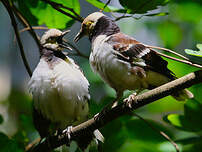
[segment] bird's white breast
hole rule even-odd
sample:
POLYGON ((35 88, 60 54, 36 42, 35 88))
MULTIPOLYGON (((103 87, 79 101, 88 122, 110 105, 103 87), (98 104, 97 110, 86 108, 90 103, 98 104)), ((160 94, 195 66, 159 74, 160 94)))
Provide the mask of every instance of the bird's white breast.
POLYGON ((141 84, 139 80, 139 77, 131 73, 131 65, 128 63, 124 61, 119 60, 115 54, 117 53, 113 48, 113 46, 112 46, 105 41, 107 41, 109 37, 107 37, 104 35, 99 35, 94 41, 92 45, 92 51, 90 57, 90 62, 91 66, 94 71, 99 73, 103 80, 107 82, 111 87, 117 90, 124 90, 128 89, 131 90, 136 89, 141 87, 141 84))
POLYGON ((88 88, 89 84, 87 80, 72 59, 68 58, 69 62, 63 60, 58 58, 57 63, 52 63, 51 67, 45 59, 41 58, 39 63, 33 73, 33 75, 29 83, 30 90, 33 95, 34 104, 35 108, 41 112, 43 116, 49 119, 54 122, 60 123, 64 127, 73 123, 78 119, 85 119, 88 113, 88 105, 87 101, 89 100, 90 96, 88 92, 88 88))

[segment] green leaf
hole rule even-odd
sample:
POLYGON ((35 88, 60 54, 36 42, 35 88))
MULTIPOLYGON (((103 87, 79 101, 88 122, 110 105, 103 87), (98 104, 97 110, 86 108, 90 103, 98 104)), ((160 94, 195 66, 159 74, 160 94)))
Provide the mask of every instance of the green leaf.
POLYGON ((40 25, 37 23, 38 21, 37 17, 36 17, 31 13, 30 8, 33 7, 33 8, 37 7, 39 0, 31 0, 27 1, 21 0, 19 0, 17 1, 19 10, 30 23, 32 25, 40 25))
POLYGON ((197 142, 193 144, 186 146, 185 145, 182 151, 185 152, 200 152, 202 148, 202 146, 201 141, 199 142, 197 142))
MULTIPOLYGON (((143 121, 130 116, 125 116, 118 119, 107 125, 101 130, 106 139, 104 144, 103 151, 107 151, 120 152, 127 151, 144 152, 170 152, 174 151, 174 147, 164 139, 161 135, 157 133, 153 130, 143 121), (112 142, 115 146, 112 146, 112 142)), ((153 121, 149 120, 146 121, 148 121, 156 128, 160 130, 166 132, 172 139, 172 134, 162 125, 153 121)))
POLYGON ((182 33, 183 35, 181 28, 176 23, 169 21, 159 24, 158 28, 159 34, 164 43, 165 46, 168 47, 172 48, 175 47, 181 42, 182 38, 182 33))
POLYGON ((164 121, 165 121, 171 124, 177 128, 180 129, 187 131, 193 132, 197 132, 202 130, 202 125, 201 121, 202 113, 202 104, 196 100, 194 99, 190 99, 192 100, 188 100, 184 107, 184 115, 174 114, 170 114, 165 117, 164 116, 164 121))
MULTIPOLYGON (((106 139, 103 146, 103 151, 111 151, 116 152, 126 141, 128 137, 127 129, 126 131, 123 127, 123 125, 122 121, 119 120, 121 119, 113 121, 113 123, 110 123, 105 126, 101 131, 105 138, 106 139), (116 145, 117 146, 112 146, 112 143, 116 145)), ((125 118, 126 121, 127 117, 126 117, 122 118, 124 119, 125 118)))
POLYGON ((196 46, 199 50, 200 51, 196 51, 189 49, 185 49, 185 52, 190 55, 195 56, 202 57, 202 44, 197 44, 196 46))
MULTIPOLYGON (((194 95, 194 99, 197 100, 201 105, 202 103, 202 99, 201 101, 202 97, 202 93, 201 95, 202 89, 202 85, 201 84, 197 84, 191 87, 191 91, 194 95)), ((193 71, 196 69, 192 70, 193 71)))
MULTIPOLYGON (((154 143, 157 143, 165 141, 165 139, 159 134, 151 129, 151 127, 142 120, 133 118, 127 122, 125 121, 126 122, 125 125, 128 131, 128 138, 142 140, 142 141, 146 141, 154 143), (142 133, 143 127, 144 129, 144 134, 148 135, 147 136, 143 136, 142 133)), ((172 134, 162 125, 154 121, 146 119, 146 121, 154 127, 166 133, 171 137, 172 137, 172 134)))
POLYGON ((199 23, 202 16, 201 11, 201 5, 197 4, 196 1, 197 0, 193 1, 190 1, 188 0, 188 2, 184 2, 184 0, 183 0, 181 4, 179 5, 174 5, 174 8, 171 8, 170 11, 172 11, 173 15, 173 17, 178 18, 181 20, 192 23, 197 24, 199 23), (191 11, 184 11, 186 10, 193 10, 191 11))
POLYGON ((193 136, 195 137, 190 137, 182 139, 175 140, 176 143, 179 143, 184 145, 189 144, 193 144, 198 142, 202 142, 202 137, 200 136, 193 136))
POLYGON ((192 128, 193 127, 197 130, 201 131, 202 129, 202 125, 201 121, 202 115, 202 104, 198 101, 194 99, 190 99, 192 100, 188 100, 184 107, 184 114, 186 119, 189 120, 190 124, 192 124, 192 128))
MULTIPOLYGON (((136 140, 136 139, 134 140, 128 140, 124 143, 123 144, 118 150, 117 152, 134 152, 132 151, 137 152, 163 152, 158 149, 158 145, 154 143, 140 140, 136 140)), ((168 152, 167 150, 166 152, 168 152)))
POLYGON ((121 12, 124 10, 116 8, 112 6, 107 5, 106 8, 105 5, 106 4, 98 0, 86 0, 87 2, 100 9, 102 9, 105 7, 104 12, 105 11, 106 12, 121 12))
POLYGON ((182 123, 183 119, 183 116, 176 114, 171 114, 167 116, 167 120, 173 125, 176 127, 180 128, 184 125, 182 123))
POLYGON ((119 0, 120 4, 127 10, 127 13, 134 14, 134 13, 138 14, 142 14, 146 13, 151 10, 157 9, 158 6, 162 6, 166 5, 169 1, 170 0, 119 0))
POLYGON ((143 16, 165 16, 169 14, 168 12, 162 12, 158 13, 146 14, 143 16))
MULTIPOLYGON (((75 21, 71 18, 59 12, 53 8, 48 4, 45 3, 45 2, 37 0, 30 0, 26 1, 22 0, 18 0, 18 3, 20 11, 21 11, 32 25, 40 25, 45 24, 47 27, 52 28, 56 28, 63 29, 67 27, 70 27, 74 22, 75 21)), ((80 13, 80 8, 79 1, 77 0, 64 0, 56 1, 58 0, 53 0, 53 1, 61 3, 61 4, 70 8, 74 9, 75 12, 80 13)), ((63 10, 68 12, 68 13, 72 14, 71 12, 64 9, 63 10)))
POLYGON ((17 143, 13 140, 9 139, 8 136, 7 136, 4 134, 0 132, 0 151, 5 152, 23 152, 23 150, 18 147, 17 143))

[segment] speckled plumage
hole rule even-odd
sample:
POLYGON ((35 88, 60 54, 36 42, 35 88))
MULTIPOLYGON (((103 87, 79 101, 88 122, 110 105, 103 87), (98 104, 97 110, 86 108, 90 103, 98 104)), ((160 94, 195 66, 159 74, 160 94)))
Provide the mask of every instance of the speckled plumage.
POLYGON ((39 63, 35 69, 32 77, 29 83, 30 90, 33 94, 34 108, 39 112, 46 118, 57 125, 58 128, 63 129, 68 126, 76 123, 81 122, 87 118, 88 112, 88 101, 90 97, 88 90, 89 84, 87 80, 83 74, 73 60, 67 57, 68 62, 60 58, 56 57, 53 54, 52 57, 46 57, 42 56, 39 63))
MULTIPOLYGON (((143 44, 137 41, 133 38, 125 34, 121 33, 119 27, 108 17, 99 13, 101 12, 96 12, 91 14, 84 19, 85 22, 82 23, 82 27, 79 34, 74 38, 77 42, 84 34, 89 36, 89 38, 92 44, 92 50, 90 56, 90 63, 93 70, 100 75, 102 79, 106 82, 113 88, 114 88, 117 94, 117 99, 121 99, 120 98, 125 90, 137 90, 138 92, 144 89, 151 89, 159 86, 175 79, 176 78, 173 72, 166 67, 168 63, 159 56, 152 49, 148 48, 143 44)), ((186 89, 180 91, 172 95, 178 100, 184 100, 187 98, 192 98, 193 94, 186 89)))
POLYGON ((41 136, 44 137, 48 135, 50 130, 56 131, 57 128, 61 130, 71 125, 74 125, 87 119, 88 113, 88 103, 90 96, 88 89, 89 83, 79 68, 72 59, 64 55, 61 51, 63 48, 60 47, 59 44, 65 32, 55 29, 50 29, 42 36, 41 41, 43 48, 40 50, 41 54, 40 60, 34 71, 32 76, 29 82, 29 89, 33 96, 33 101, 34 111, 33 113, 34 123, 41 136), (48 127, 45 130, 44 126, 48 127))
MULTIPOLYGON (((30 81, 29 82, 29 89, 33 96, 33 119, 35 127, 38 131, 41 137, 42 138, 51 135, 57 131, 61 131, 67 128, 67 127, 76 125, 84 121, 88 118, 89 107, 88 106, 88 102, 90 99, 90 95, 88 90, 89 86, 89 83, 80 69, 75 63, 72 59, 62 53, 63 48, 68 48, 63 42, 62 38, 68 31, 62 32, 56 29, 50 29, 42 36, 41 43, 43 47, 40 51, 41 55, 40 60, 34 71, 30 81)), ((91 133, 85 135, 77 140, 78 145, 83 151, 92 140, 94 138, 103 142, 104 138, 98 129, 91 133)))

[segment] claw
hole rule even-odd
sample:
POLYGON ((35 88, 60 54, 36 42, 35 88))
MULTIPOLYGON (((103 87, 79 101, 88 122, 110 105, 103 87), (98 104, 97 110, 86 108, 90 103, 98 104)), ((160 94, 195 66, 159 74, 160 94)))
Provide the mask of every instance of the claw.
POLYGON ((114 101, 116 102, 113 102, 112 108, 116 107, 118 105, 118 101, 114 101))
POLYGON ((99 115, 99 113, 98 113, 96 114, 95 114, 93 118, 95 119, 93 120, 97 120, 97 119, 99 115))
MULTIPOLYGON (((68 126, 65 130, 64 129, 62 133, 65 133, 70 141, 71 138, 70 134, 72 131, 73 126, 72 128, 72 126, 68 126)), ((67 146, 70 146, 68 143, 67 146)))
POLYGON ((136 92, 132 94, 128 97, 129 98, 124 99, 124 101, 129 108, 132 108, 131 101, 135 101, 135 98, 137 94, 136 92))

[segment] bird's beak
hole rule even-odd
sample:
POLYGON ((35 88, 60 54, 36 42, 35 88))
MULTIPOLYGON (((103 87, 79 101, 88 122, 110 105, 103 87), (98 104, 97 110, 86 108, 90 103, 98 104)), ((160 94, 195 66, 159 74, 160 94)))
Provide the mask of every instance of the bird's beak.
POLYGON ((85 33, 83 29, 82 31, 82 27, 81 29, 77 35, 75 36, 74 41, 74 42, 78 42, 84 35, 85 37, 85 33))
POLYGON ((71 50, 72 50, 72 48, 68 46, 67 47, 68 41, 67 40, 63 38, 62 41, 63 42, 62 45, 59 45, 66 49, 71 50))
POLYGON ((66 34, 70 32, 70 30, 67 30, 63 32, 59 39, 59 43, 60 47, 64 48, 65 49, 72 50, 70 47, 65 44, 67 42, 68 41, 63 38, 66 34), (64 42, 65 42, 65 43, 64 43, 64 42))
POLYGON ((59 44, 59 46, 65 49, 72 51, 72 48, 68 46, 65 44, 59 44))
POLYGON ((70 30, 65 30, 67 31, 62 32, 62 37, 64 37, 68 32, 69 34, 70 30))

